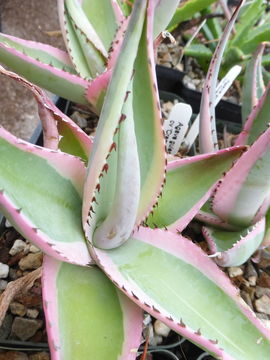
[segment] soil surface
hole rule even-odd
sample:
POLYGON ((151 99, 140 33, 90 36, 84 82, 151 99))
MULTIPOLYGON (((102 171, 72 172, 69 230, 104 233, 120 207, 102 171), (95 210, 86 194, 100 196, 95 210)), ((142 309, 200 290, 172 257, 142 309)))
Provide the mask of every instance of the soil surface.
MULTIPOLYGON (((58 47, 64 48, 61 37, 49 36, 46 32, 59 30, 57 11, 56 0, 0 0, 1 32, 26 39, 46 43, 58 47)), ((0 120, 0 124, 15 135, 23 138, 27 140, 31 135, 38 121, 37 108, 35 101, 31 93, 13 81, 1 75, 0 80, 0 101, 1 105, 0 120)))

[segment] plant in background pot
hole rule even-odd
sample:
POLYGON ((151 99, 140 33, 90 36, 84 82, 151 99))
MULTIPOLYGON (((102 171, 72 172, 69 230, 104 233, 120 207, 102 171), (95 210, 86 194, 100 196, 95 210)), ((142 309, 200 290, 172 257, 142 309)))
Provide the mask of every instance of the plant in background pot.
POLYGON ((270 350, 270 333, 240 298, 239 293, 222 271, 199 247, 175 232, 184 228, 208 198, 219 178, 243 152, 244 147, 237 147, 195 157, 175 160, 166 165, 165 154, 154 68, 153 49, 153 23, 155 6, 160 2, 143 0, 135 2, 125 36, 104 101, 94 142, 48 101, 42 91, 15 74, 2 71, 32 89, 39 103, 40 114, 45 124, 47 146, 53 149, 38 147, 16 138, 2 128, 0 132, 1 173, 0 178, 0 209, 13 225, 28 239, 40 247, 46 254, 43 269, 43 294, 52 359, 85 359, 89 357, 104 359, 134 359, 140 342, 142 315, 142 308, 218 358, 231 359, 267 358, 270 350), (61 129, 60 150, 55 150, 59 136, 56 129, 61 129))

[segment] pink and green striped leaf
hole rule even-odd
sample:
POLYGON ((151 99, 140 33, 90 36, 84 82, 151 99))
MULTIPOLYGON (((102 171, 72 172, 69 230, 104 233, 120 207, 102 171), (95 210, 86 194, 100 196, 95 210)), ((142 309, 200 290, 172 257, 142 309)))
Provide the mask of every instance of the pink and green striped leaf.
POLYGON ((239 227, 247 227, 259 220, 256 216, 258 211, 264 216, 260 209, 265 200, 269 197, 270 189, 270 179, 269 175, 270 171, 270 128, 268 128, 253 144, 242 156, 235 164, 231 170, 226 174, 217 188, 216 192, 213 199, 213 212, 226 222, 239 227))
POLYGON ((58 0, 59 18, 62 31, 67 48, 73 63, 77 71, 82 77, 90 79, 95 77, 104 71, 106 59, 108 55, 104 47, 95 30, 89 22, 79 3, 73 0, 58 0))
POLYGON ((253 109, 257 104, 259 100, 265 91, 265 87, 262 72, 262 57, 264 52, 265 46, 263 42, 257 49, 248 63, 246 69, 244 79, 243 87, 242 110, 242 119, 244 124, 246 120, 251 113, 253 109))
POLYGON ((200 130, 199 135, 200 151, 203 153, 212 152, 218 149, 217 136, 215 118, 215 103, 216 91, 218 76, 219 71, 223 57, 224 52, 230 35, 239 12, 242 5, 245 0, 241 0, 238 5, 226 27, 213 55, 208 71, 202 94, 201 104, 200 111, 200 130))
POLYGON ((270 82, 260 99, 255 106, 247 119, 243 131, 239 135, 236 141, 237 144, 246 144, 251 145, 268 126, 269 122, 270 100, 270 82))
POLYGON ((214 214, 212 210, 211 202, 209 199, 201 208, 195 217, 198 220, 204 223, 219 229, 224 229, 232 231, 240 230, 237 227, 230 225, 221 219, 216 215, 214 214))
POLYGON ((241 231, 234 232, 207 227, 203 227, 203 234, 208 243, 211 253, 215 260, 218 265, 223 266, 237 266, 241 265, 249 259, 252 255, 259 247, 264 239, 265 225, 265 218, 262 218, 259 222, 252 226, 248 228, 241 231))
POLYGON ((243 148, 236 147, 231 149, 221 150, 213 154, 200 155, 188 158, 181 159, 170 162, 167 167, 166 183, 163 190, 162 196, 159 200, 157 205, 154 210, 149 216, 147 220, 147 225, 151 227, 167 228, 174 232, 181 232, 197 213, 202 206, 208 199, 212 193, 216 183, 225 171, 228 171, 236 159, 242 154, 243 148))
POLYGON ((141 182, 141 189, 140 202, 137 215, 137 223, 140 224, 150 212, 157 201, 163 187, 165 179, 165 170, 166 166, 164 137, 161 122, 161 117, 159 100, 155 70, 155 64, 153 48, 153 42, 154 4, 155 2, 151 0, 147 10, 147 19, 139 46, 138 54, 135 63, 135 72, 133 84, 133 109, 140 164, 141 182))
POLYGON ((16 138, 0 127, 0 152, 1 156, 0 167, 0 205, 1 211, 20 233, 26 238, 42 249, 46 253, 61 260, 83 265, 88 264, 91 260, 86 245, 81 223, 82 190, 85 173, 85 168, 81 160, 70 155, 36 146, 16 138))
MULTIPOLYGON (((117 129, 120 123, 124 120, 126 115, 123 112, 123 106, 128 98, 128 90, 133 72, 133 68, 144 22, 146 5, 146 0, 137 3, 134 8, 133 14, 130 20, 126 35, 117 64, 114 71, 105 99, 89 161, 84 190, 83 205, 83 226, 90 242, 92 241, 91 236, 94 228, 90 229, 86 222, 89 218, 89 211, 93 206, 94 198, 99 194, 101 177, 107 178, 106 180, 114 182, 113 177, 115 176, 105 175, 109 168, 115 174, 117 160, 114 164, 108 164, 114 153, 117 146, 115 139, 117 135, 117 129)), ((114 188, 111 186, 111 194, 113 199, 114 188)))
POLYGON ((44 261, 43 272, 43 298, 51 355, 53 360, 83 360, 88 359, 135 360, 140 341, 143 317, 141 309, 133 303, 114 286, 98 267, 81 267, 57 261, 46 256, 44 261))
POLYGON ((57 49, 54 49, 46 45, 36 45, 32 42, 27 46, 24 44, 25 40, 18 39, 13 37, 8 37, 5 35, 1 35, 0 50, 0 61, 30 81, 48 90, 72 101, 83 104, 89 104, 84 96, 89 83, 72 72, 67 72, 71 69, 70 62, 64 53, 57 49))
POLYGON ((0 73, 6 75, 20 83, 32 92, 35 97, 38 104, 40 118, 42 123, 44 140, 44 146, 54 150, 59 149, 72 155, 78 156, 87 163, 93 141, 82 131, 80 127, 58 109, 43 91, 20 76, 5 69, 0 64, 0 73), (59 134, 61 138, 59 142, 59 134))
POLYGON ((168 325, 172 329, 207 350, 215 356, 227 360, 252 360, 256 358, 266 359, 270 350, 270 332, 258 319, 241 298, 238 290, 234 287, 226 276, 208 256, 196 245, 181 236, 166 231, 141 228, 121 247, 109 251, 94 249, 99 266, 105 271, 110 278, 124 293, 145 310, 168 325))

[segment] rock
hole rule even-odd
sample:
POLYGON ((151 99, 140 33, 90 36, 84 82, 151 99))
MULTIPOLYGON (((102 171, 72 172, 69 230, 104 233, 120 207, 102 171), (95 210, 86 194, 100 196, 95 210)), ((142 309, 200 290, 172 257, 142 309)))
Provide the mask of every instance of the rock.
POLYGON ((5 264, 1 263, 0 264, 0 277, 1 279, 6 278, 7 278, 7 277, 9 273, 9 266, 5 264))
POLYGON ((263 296, 264 295, 265 295, 269 296, 270 299, 270 290, 269 288, 259 287, 261 286, 256 286, 255 294, 257 298, 259 298, 263 296))
POLYGON ((29 360, 27 354, 21 352, 13 351, 7 351, 9 352, 1 353, 0 354, 0 360, 29 360))
POLYGON ((74 112, 71 116, 71 118, 79 127, 84 128, 87 126, 87 120, 79 113, 81 112, 75 111, 74 112))
POLYGON ((16 270, 12 268, 10 268, 9 272, 9 276, 10 280, 15 280, 19 277, 16 270))
POLYGON ((261 319, 261 320, 266 327, 270 330, 270 320, 261 319))
POLYGON ((243 275, 243 270, 239 267, 229 267, 228 270, 229 277, 231 278, 243 275))
POLYGON ((39 268, 42 264, 42 257, 43 259, 42 253, 38 253, 32 254, 34 253, 29 253, 28 255, 23 258, 19 261, 19 266, 21 270, 33 270, 39 268))
POLYGON ((257 283, 257 285, 263 287, 270 288, 270 277, 266 272, 262 271, 259 275, 257 283))
POLYGON ((265 320, 269 320, 268 316, 266 314, 262 313, 257 313, 256 311, 255 315, 256 313, 257 318, 261 319, 262 321, 262 319, 265 320))
POLYGON ((0 339, 7 339, 9 336, 11 332, 12 324, 13 320, 13 316, 11 314, 7 314, 4 319, 1 327, 0 328, 0 339))
POLYGON ((252 301, 250 296, 247 292, 243 291, 241 291, 241 295, 243 299, 250 308, 253 309, 253 306, 252 301))
POLYGON ((25 242, 23 240, 19 239, 16 239, 12 247, 9 252, 9 254, 13 256, 25 250, 27 246, 25 242))
POLYGON ((0 280, 0 291, 6 290, 5 289, 8 283, 6 280, 0 280))
POLYGON ((255 306, 257 311, 265 314, 270 315, 270 299, 267 295, 263 295, 262 297, 256 300, 255 301, 255 306))
POLYGON ((164 337, 167 337, 170 331, 170 328, 162 322, 160 320, 156 320, 154 324, 154 330, 156 334, 156 335, 164 337))
POLYGON ((12 325, 11 333, 11 337, 14 338, 14 336, 18 337, 20 340, 25 341, 34 336, 37 331, 42 325, 42 321, 40 320, 29 319, 20 317, 15 317, 15 318, 12 325))
POLYGON ((34 319, 36 319, 38 316, 39 315, 39 311, 36 309, 27 309, 26 316, 27 314, 27 317, 34 319))
POLYGON ((251 262, 249 261, 245 269, 245 276, 251 286, 256 286, 256 284, 258 276, 257 272, 251 262))
POLYGON ((44 352, 40 352, 40 353, 33 354, 29 356, 29 360, 50 360, 50 357, 48 353, 44 352))
POLYGON ((42 251, 37 247, 34 245, 30 245, 29 250, 31 253, 37 253, 42 251))
POLYGON ((10 305, 10 310, 12 314, 16 315, 21 316, 21 317, 25 315, 27 310, 25 306, 22 304, 18 302, 12 302, 10 305))

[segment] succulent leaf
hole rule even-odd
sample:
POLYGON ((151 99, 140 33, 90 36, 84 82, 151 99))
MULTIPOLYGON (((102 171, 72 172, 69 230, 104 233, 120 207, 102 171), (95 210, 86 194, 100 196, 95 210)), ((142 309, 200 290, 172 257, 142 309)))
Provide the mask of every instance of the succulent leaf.
POLYGON ((221 266, 237 266, 241 265, 248 260, 261 244, 263 240, 264 236, 265 226, 265 218, 262 218, 259 222, 252 226, 248 228, 241 231, 233 232, 226 230, 219 230, 214 228, 206 227, 203 228, 203 232, 204 236, 207 241, 211 251, 217 264, 221 266))
POLYGON ((177 10, 179 4, 179 0, 172 0, 168 2, 168 1, 164 0, 160 0, 156 2, 155 10, 154 27, 154 33, 153 35, 155 39, 162 31, 166 30, 167 27, 173 16, 177 10))
POLYGON ((203 153, 208 152, 212 152, 218 148, 217 139, 216 127, 215 120, 215 103, 216 91, 218 76, 219 71, 225 49, 227 43, 235 22, 241 7, 245 0, 241 0, 238 5, 226 27, 213 55, 208 71, 202 95, 200 110, 200 131, 199 135, 200 151, 203 153))
POLYGON ((253 55, 246 68, 243 87, 242 116, 243 122, 245 122, 252 110, 257 104, 259 100, 265 91, 265 87, 263 79, 262 70, 262 58, 265 47, 264 43, 259 45, 256 51, 253 55))
POLYGON ((147 225, 151 227, 167 228, 171 231, 175 232, 177 231, 181 232, 192 219, 210 196, 217 182, 223 173, 229 169, 232 165, 233 161, 237 159, 241 154, 244 149, 238 148, 231 148, 214 153, 176 160, 169 163, 167 169, 166 184, 165 184, 162 196, 159 201, 157 206, 147 220, 147 225))
POLYGON ((235 164, 231 170, 226 174, 217 188, 213 201, 213 212, 227 223, 241 227, 247 227, 254 223, 254 219, 258 211, 266 198, 268 198, 270 191, 270 180, 269 176, 270 166, 269 158, 270 154, 270 128, 268 128, 253 144, 242 156, 235 164))
POLYGON ((124 360, 131 360, 136 358, 136 351, 140 344, 140 339, 142 328, 142 311, 118 290, 114 286, 98 267, 80 267, 65 263, 61 263, 51 258, 46 256, 44 261, 43 272, 43 300, 46 317, 51 355, 54 360, 84 360, 88 358, 99 359, 124 360))
POLYGON ((121 247, 108 251, 95 249, 96 259, 101 267, 120 289, 136 303, 157 318, 164 322, 171 328, 206 349, 217 357, 224 359, 252 360, 256 358, 267 358, 270 350, 270 333, 240 297, 238 290, 232 285, 226 276, 201 249, 190 241, 169 231, 156 230, 141 228, 121 247))
POLYGON ((260 135, 268 126, 269 122, 270 100, 270 83, 269 83, 264 93, 259 100, 248 117, 244 126, 243 131, 239 135, 236 141, 237 144, 245 144, 252 145, 260 135))
MULTIPOLYGON (((146 6, 145 0, 138 3, 134 7, 133 15, 130 20, 126 35, 117 64, 114 71, 106 96, 102 110, 94 142, 89 161, 87 175, 85 182, 84 198, 83 205, 83 225, 87 236, 89 229, 86 223, 95 193, 100 186, 99 182, 100 176, 105 168, 107 168, 107 156, 115 149, 114 134, 120 122, 124 119, 122 115, 122 109, 126 98, 129 84, 132 76, 134 63, 142 31, 146 6)), ((90 235, 89 241, 92 241, 90 235)))
POLYGON ((82 190, 85 173, 85 167, 79 159, 67 154, 32 145, 16 138, 0 127, 0 146, 1 156, 6 160, 1 162, 0 181, 0 205, 1 211, 20 233, 39 247, 46 253, 61 260, 81 265, 85 265, 91 262, 87 249, 81 223, 82 190))
POLYGON ((1 62, 20 74, 30 81, 46 89, 72 101, 83 104, 88 104, 88 103, 85 97, 85 92, 89 84, 87 81, 72 73, 65 70, 65 66, 61 69, 40 60, 29 55, 25 47, 25 53, 17 49, 17 42, 15 46, 7 45, 0 41, 0 58, 1 62))
MULTIPOLYGON (((115 8, 116 1, 106 0, 96 0, 92 1, 82 0, 81 5, 82 9, 89 22, 95 30, 102 43, 104 47, 106 52, 108 53, 112 42, 113 42, 114 36, 116 32, 118 23, 118 19, 116 19, 115 8)), ((81 24, 81 18, 80 21, 81 24)))

